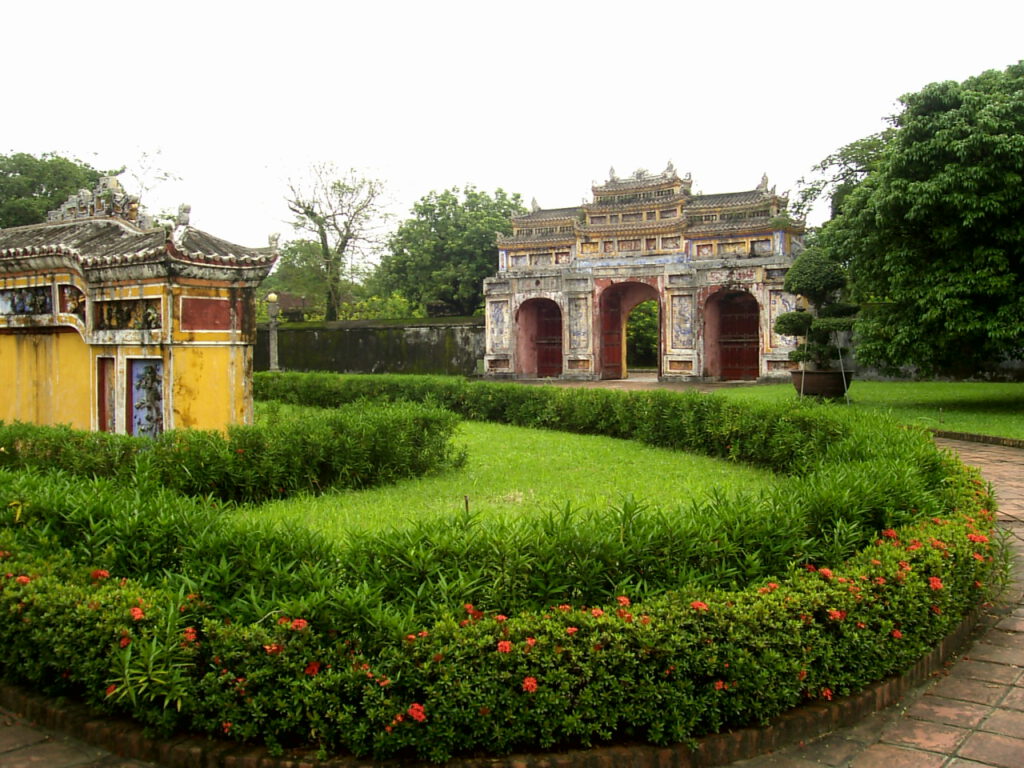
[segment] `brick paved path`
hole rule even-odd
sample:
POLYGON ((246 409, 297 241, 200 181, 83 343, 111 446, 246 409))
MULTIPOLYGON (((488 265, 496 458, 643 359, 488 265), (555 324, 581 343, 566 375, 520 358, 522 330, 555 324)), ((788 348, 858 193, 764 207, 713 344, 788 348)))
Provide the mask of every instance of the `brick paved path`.
POLYGON ((1013 581, 1000 604, 986 618, 973 643, 950 668, 949 674, 913 692, 897 705, 811 743, 733 764, 733 768, 810 768, 816 766, 847 768, 1024 768, 1024 450, 962 441, 936 439, 940 445, 957 451, 965 463, 979 467, 987 480, 995 486, 1000 505, 1000 523, 1010 534, 1016 554, 1013 581))
MULTIPOLYGON (((940 445, 958 451, 965 462, 980 467, 986 479, 996 485, 1002 526, 1009 532, 1016 556, 1012 583, 1002 601, 987 614, 972 643, 945 676, 913 692, 897 705, 807 744, 732 764, 733 768, 810 768, 816 765, 849 768, 1024 768, 1024 450, 976 443, 938 439, 940 445)), ((0 709, 0 768, 158 768, 155 764, 123 759, 66 735, 43 730, 0 709)))

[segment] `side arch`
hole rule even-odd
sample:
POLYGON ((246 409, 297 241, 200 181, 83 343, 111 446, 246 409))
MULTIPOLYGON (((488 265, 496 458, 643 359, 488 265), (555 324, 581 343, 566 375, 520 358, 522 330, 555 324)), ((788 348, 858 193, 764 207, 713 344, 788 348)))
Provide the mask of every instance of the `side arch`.
POLYGON ((525 300, 516 313, 517 330, 516 339, 516 374, 523 377, 532 377, 543 378, 561 376, 563 368, 563 325, 561 308, 554 300, 543 298, 525 300))
POLYGON ((755 297, 746 291, 722 289, 711 295, 705 304, 704 317, 704 376, 726 380, 756 380, 760 373, 760 342, 759 331, 760 307, 755 297))

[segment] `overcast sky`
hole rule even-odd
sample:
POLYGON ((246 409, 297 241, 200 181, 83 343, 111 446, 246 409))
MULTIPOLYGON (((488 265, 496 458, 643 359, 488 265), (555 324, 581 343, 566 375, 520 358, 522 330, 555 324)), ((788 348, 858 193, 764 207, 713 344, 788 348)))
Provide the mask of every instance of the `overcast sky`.
POLYGON ((193 225, 220 237, 249 246, 264 245, 271 231, 295 238, 283 200, 289 179, 299 179, 311 163, 325 161, 384 180, 396 221, 406 216, 413 202, 432 190, 471 184, 488 192, 500 187, 548 208, 578 205, 613 167, 621 177, 641 168, 660 173, 670 159, 680 174, 692 172, 695 192, 716 193, 754 189, 764 172, 779 191, 791 190, 818 160, 847 143, 882 129, 903 95, 934 81, 966 79, 987 69, 1001 69, 1024 58, 1024 4, 1016 0, 779 1, 619 2, 545 0, 394 2, 221 2, 57 3, 8 3, 0 13, 4 33, 0 51, 0 152, 58 152, 103 169, 129 165, 123 181, 130 188, 144 158, 182 180, 157 185, 142 200, 153 211, 191 203, 193 225))

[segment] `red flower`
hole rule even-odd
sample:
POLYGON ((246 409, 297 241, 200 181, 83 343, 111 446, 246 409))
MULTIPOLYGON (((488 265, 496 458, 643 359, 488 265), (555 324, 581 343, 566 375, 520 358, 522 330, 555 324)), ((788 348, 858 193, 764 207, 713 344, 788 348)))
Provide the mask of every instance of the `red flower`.
POLYGON ((976 552, 972 553, 972 557, 977 560, 980 561, 985 561, 985 557, 981 554, 976 552))
POLYGON ((833 576, 833 572, 828 568, 823 567, 818 570, 818 573, 826 580, 831 580, 833 576))
POLYGON ((527 637, 525 641, 526 643, 529 647, 533 647, 535 646, 537 641, 534 637, 527 637))
POLYGON ((536 691, 538 687, 537 679, 531 676, 528 676, 524 678, 522 685, 522 690, 528 693, 532 693, 536 691))
POLYGON ((578 628, 573 626, 571 626, 566 628, 566 633, 570 635, 570 636, 573 635, 578 632, 578 628))
POLYGON ((507 653, 511 652, 512 648, 512 642, 505 640, 497 642, 497 651, 501 653, 507 653))
POLYGON ((894 539, 898 538, 898 534, 895 530, 890 528, 891 529, 886 529, 882 531, 882 536, 887 538, 894 539))
POLYGON ((90 576, 93 581, 99 581, 110 577, 109 571, 102 569, 96 569, 91 572, 90 576))
POLYGON ((137 606, 133 606, 129 611, 130 614, 133 620, 137 621, 141 620, 146 617, 142 608, 137 606))
POLYGON ((707 604, 701 601, 694 601, 690 604, 693 609, 700 611, 707 611, 709 608, 707 604))
POLYGON ((231 729, 233 724, 229 721, 224 721, 221 726, 224 733, 227 734, 229 733, 231 729))
POLYGON ((942 590, 943 586, 941 579, 937 577, 929 577, 929 585, 932 590, 942 590))
POLYGON ((497 614, 494 618, 496 622, 503 622, 507 621, 507 616, 501 614, 497 614))
POLYGON ((987 536, 982 534, 968 533, 967 538, 971 541, 977 543, 988 543, 989 539, 987 536))
POLYGON ((604 611, 599 608, 595 608, 591 610, 591 615, 596 618, 604 615, 604 611))
POLYGON ((105 694, 108 698, 115 693, 117 689, 117 684, 110 684, 107 688, 105 694))
POLYGON ((409 716, 418 722, 422 722, 426 720, 426 717, 423 705, 416 703, 410 705, 407 711, 409 716))
POLYGON ((847 612, 842 610, 830 609, 828 612, 829 619, 838 622, 843 620, 847 617, 847 612))
POLYGON ((268 655, 275 655, 280 653, 284 650, 284 646, 279 643, 271 643, 273 644, 263 645, 264 649, 268 655))
POLYGON ((624 595, 619 595, 616 599, 619 605, 623 607, 629 607, 631 604, 630 598, 624 595))
POLYGON ((26 575, 18 575, 15 580, 18 584, 25 585, 31 582, 31 578, 26 575))
POLYGON ((940 607, 934 604, 930 606, 930 609, 933 613, 937 615, 941 615, 942 611, 940 607))
POLYGON ((131 637, 126 634, 120 637, 119 642, 119 647, 123 649, 128 646, 131 642, 131 637))
POLYGON ((622 607, 617 610, 617 616, 627 623, 633 623, 633 615, 622 607))
POLYGON ((416 639, 416 635, 414 634, 408 634, 405 639, 409 642, 414 642, 416 639))
POLYGON ((281 616, 277 621, 278 626, 279 625, 284 625, 289 624, 291 620, 286 616, 281 616))
POLYGON ((290 623, 290 628, 295 631, 301 631, 307 629, 309 625, 307 621, 300 618, 296 618, 290 623))
POLYGON ((829 688, 825 687, 827 688, 823 688, 821 694, 823 698, 830 701, 833 697, 833 691, 829 688))
POLYGON ((817 568, 814 564, 810 563, 809 563, 804 566, 807 571, 812 572, 817 572, 817 568))
POLYGON ((311 661, 305 668, 304 673, 308 676, 312 677, 317 675, 321 668, 321 663, 318 661, 311 661))
POLYGON ((571 606, 567 604, 562 604, 558 606, 558 610, 562 612, 568 612, 572 610, 571 606))
POLYGON ((903 636, 901 631, 899 629, 895 629, 891 631, 891 636, 896 639, 902 639, 903 636))
POLYGON ((766 586, 759 588, 758 592, 762 594, 766 594, 771 592, 777 589, 779 585, 774 582, 769 582, 766 586))
POLYGON ((184 640, 188 643, 192 643, 196 642, 197 636, 197 632, 195 628, 190 626, 185 628, 183 632, 184 640))
POLYGON ((723 682, 722 680, 717 680, 714 684, 715 690, 722 690, 728 688, 728 684, 723 682))
POLYGON ((651 618, 647 615, 642 615, 641 618, 641 624, 645 625, 646 626, 650 624, 651 622, 651 618))

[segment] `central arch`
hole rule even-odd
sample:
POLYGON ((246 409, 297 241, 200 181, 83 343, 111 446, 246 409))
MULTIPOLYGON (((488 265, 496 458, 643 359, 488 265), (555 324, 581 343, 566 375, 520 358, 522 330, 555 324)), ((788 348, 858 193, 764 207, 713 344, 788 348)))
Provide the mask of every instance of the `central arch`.
POLYGON ((759 375, 760 342, 759 337, 759 322, 760 310, 757 300, 749 292, 734 290, 720 290, 707 300, 704 316, 704 328, 705 376, 729 380, 756 380, 759 375))
POLYGON ((600 360, 600 378, 605 379, 618 379, 627 378, 625 328, 630 312, 640 303, 650 300, 658 301, 659 315, 658 373, 661 374, 661 351, 663 347, 661 326, 661 304, 659 291, 652 285, 642 282, 623 282, 610 285, 603 290, 599 298, 600 360))

